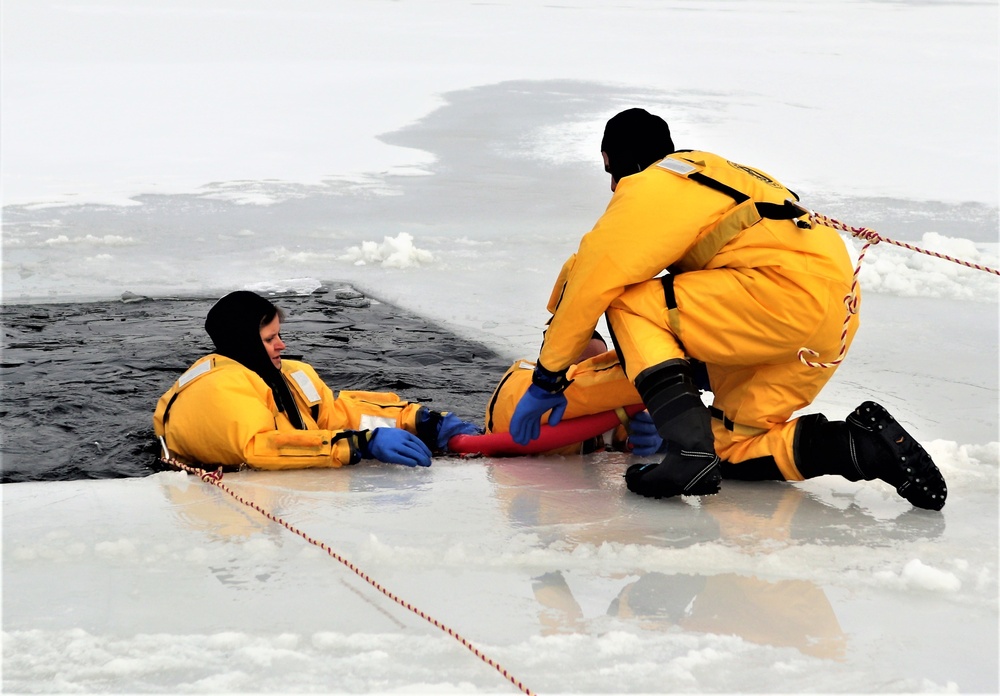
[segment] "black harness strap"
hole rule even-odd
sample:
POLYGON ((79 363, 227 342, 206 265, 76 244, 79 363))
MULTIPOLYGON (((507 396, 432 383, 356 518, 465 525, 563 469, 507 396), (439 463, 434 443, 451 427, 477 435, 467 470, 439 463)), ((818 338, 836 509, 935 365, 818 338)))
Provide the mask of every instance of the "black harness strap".
POLYGON ((665 299, 665 303, 668 310, 677 308, 677 303, 674 288, 674 282, 677 277, 673 274, 666 274, 660 278, 664 291, 665 299))
POLYGON ((689 174, 688 178, 731 197, 737 206, 750 198, 748 195, 721 182, 699 172, 689 174))
POLYGON ((177 391, 171 398, 165 408, 163 418, 163 425, 165 429, 170 410, 179 395, 179 391, 177 391))
POLYGON ((493 432, 493 415, 496 404, 504 385, 514 372, 512 368, 503 378, 497 387, 493 395, 489 404, 488 411, 489 416, 486 428, 487 432, 493 432))
MULTIPOLYGON (((789 199, 782 203, 760 202, 753 203, 762 218, 776 220, 793 220, 804 216, 809 212, 789 199)), ((699 172, 688 175, 689 179, 720 192, 732 198, 737 205, 749 200, 749 196, 742 192, 699 172)), ((788 191, 797 201, 798 197, 794 192, 788 191)), ((808 227, 808 224, 804 223, 800 225, 808 227)))
POLYGON ((735 428, 735 422, 730 419, 719 409, 714 406, 710 406, 709 409, 711 416, 721 421, 726 429, 732 432, 735 428))
POLYGON ((624 354, 620 346, 616 336, 611 322, 609 318, 607 318, 607 311, 605 314, 607 326, 612 343, 622 369, 627 374, 626 362, 624 354))
POLYGON ((809 222, 797 219, 808 214, 808 211, 796 204, 790 198, 781 204, 765 202, 756 202, 755 207, 762 218, 776 220, 796 220, 796 225, 801 228, 808 230, 811 226, 809 222))

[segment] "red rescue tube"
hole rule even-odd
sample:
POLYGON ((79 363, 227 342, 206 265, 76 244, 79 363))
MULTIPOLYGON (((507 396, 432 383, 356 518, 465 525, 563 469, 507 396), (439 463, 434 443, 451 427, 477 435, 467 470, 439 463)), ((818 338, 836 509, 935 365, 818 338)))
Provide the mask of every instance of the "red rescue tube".
MULTIPOLYGON (((540 436, 523 446, 516 443, 509 432, 478 435, 456 435, 449 440, 448 447, 450 451, 463 454, 481 454, 485 456, 511 456, 536 454, 552 450, 583 441, 609 431, 622 423, 615 409, 603 412, 561 421, 557 426, 543 424, 540 429, 540 436)), ((624 407, 625 413, 630 417, 646 408, 642 403, 624 407)))

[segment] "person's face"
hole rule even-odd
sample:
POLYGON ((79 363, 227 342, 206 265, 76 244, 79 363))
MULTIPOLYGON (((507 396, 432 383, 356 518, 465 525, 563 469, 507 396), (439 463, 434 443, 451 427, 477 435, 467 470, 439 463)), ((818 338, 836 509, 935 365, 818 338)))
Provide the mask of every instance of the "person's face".
POLYGON ((261 328, 260 333, 261 339, 269 357, 276 368, 281 370, 281 359, 280 354, 286 348, 286 344, 282 340, 280 334, 281 322, 280 318, 277 314, 272 321, 261 328))
MULTIPOLYGON (((607 153, 602 151, 602 155, 604 163, 604 168, 607 173, 611 174, 610 161, 607 153)), ((618 181, 617 181, 612 174, 611 183, 611 190, 613 193, 616 189, 618 181)))

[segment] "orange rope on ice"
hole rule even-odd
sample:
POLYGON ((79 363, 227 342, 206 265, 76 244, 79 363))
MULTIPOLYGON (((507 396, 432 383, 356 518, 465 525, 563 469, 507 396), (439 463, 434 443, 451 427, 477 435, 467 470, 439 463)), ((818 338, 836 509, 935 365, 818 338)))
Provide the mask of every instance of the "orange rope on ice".
POLYGON ((862 262, 869 247, 882 241, 920 253, 956 263, 971 268, 991 273, 1000 276, 999 270, 965 261, 884 237, 867 227, 853 227, 827 216, 809 211, 808 215, 810 223, 818 224, 847 232, 865 241, 860 253, 853 275, 851 289, 843 300, 847 311, 841 336, 840 351, 837 358, 828 362, 813 361, 805 356, 819 357, 817 352, 804 346, 798 350, 799 361, 810 367, 826 368, 834 367, 842 362, 846 354, 846 346, 851 316, 858 312, 858 299, 857 295, 858 279, 862 262))
POLYGON ((940 253, 927 250, 902 242, 883 237, 873 230, 863 227, 852 227, 821 214, 809 212, 810 222, 817 223, 840 230, 849 232, 854 236, 864 239, 869 244, 876 244, 882 241, 913 251, 959 264, 971 268, 1000 276, 1000 270, 962 260, 940 253))
POLYGON ((223 473, 221 468, 213 472, 187 465, 166 453, 160 461, 196 476, 220 489, 242 504, 258 512, 268 519, 279 524, 311 544, 321 549, 391 600, 425 620, 454 638, 475 655, 496 670, 523 693, 530 696, 534 693, 522 682, 509 673, 506 669, 483 653, 465 638, 450 628, 403 599, 391 592, 351 562, 335 551, 325 543, 315 539, 278 516, 261 507, 255 502, 245 499, 222 482, 223 473))

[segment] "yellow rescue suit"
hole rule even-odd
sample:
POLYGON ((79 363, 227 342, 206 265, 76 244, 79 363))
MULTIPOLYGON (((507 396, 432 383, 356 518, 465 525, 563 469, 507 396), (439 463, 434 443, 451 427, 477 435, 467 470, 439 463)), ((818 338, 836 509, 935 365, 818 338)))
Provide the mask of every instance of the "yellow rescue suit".
MULTIPOLYGON (((795 422, 791 414, 811 403, 835 370, 807 367, 798 360, 799 348, 816 350, 823 361, 838 356, 853 271, 845 244, 835 230, 817 225, 805 230, 785 202, 795 195, 764 173, 705 152, 678 152, 638 173, 620 179, 607 209, 564 267, 549 306, 554 313, 538 358, 542 367, 556 373, 566 369, 585 344, 604 312, 630 380, 649 367, 690 356, 706 363, 714 397, 713 430, 717 455, 735 464, 762 457, 772 457, 786 480, 802 480, 793 457, 795 422)), ((853 314, 846 337, 848 345, 857 329, 857 317, 853 314)))
MULTIPOLYGON (((568 402, 563 418, 570 419, 617 409, 630 405, 642 403, 641 398, 619 364, 619 360, 613 350, 576 363, 570 367, 567 374, 573 382, 564 393, 568 402)), ((521 360, 514 363, 507 371, 499 383, 487 405, 484 423, 487 433, 508 432, 510 421, 517 404, 530 385, 535 363, 525 360, 521 360)), ((579 453, 583 448, 582 443, 557 452, 562 454, 579 453)), ((614 434, 614 440, 624 442, 627 433, 620 429, 614 434)), ((623 411, 621 417, 626 418, 623 411)))
POLYGON ((293 426, 284 412, 278 410, 271 390, 258 375, 238 362, 217 354, 211 354, 196 361, 159 400, 153 418, 156 436, 164 436, 170 452, 190 461, 211 465, 235 466, 244 464, 261 469, 287 469, 336 466, 357 463, 367 430, 379 427, 399 427, 415 433, 418 404, 401 401, 394 393, 340 391, 337 399, 309 364, 300 361, 282 360, 282 375, 289 387, 305 428, 301 431, 293 426))

